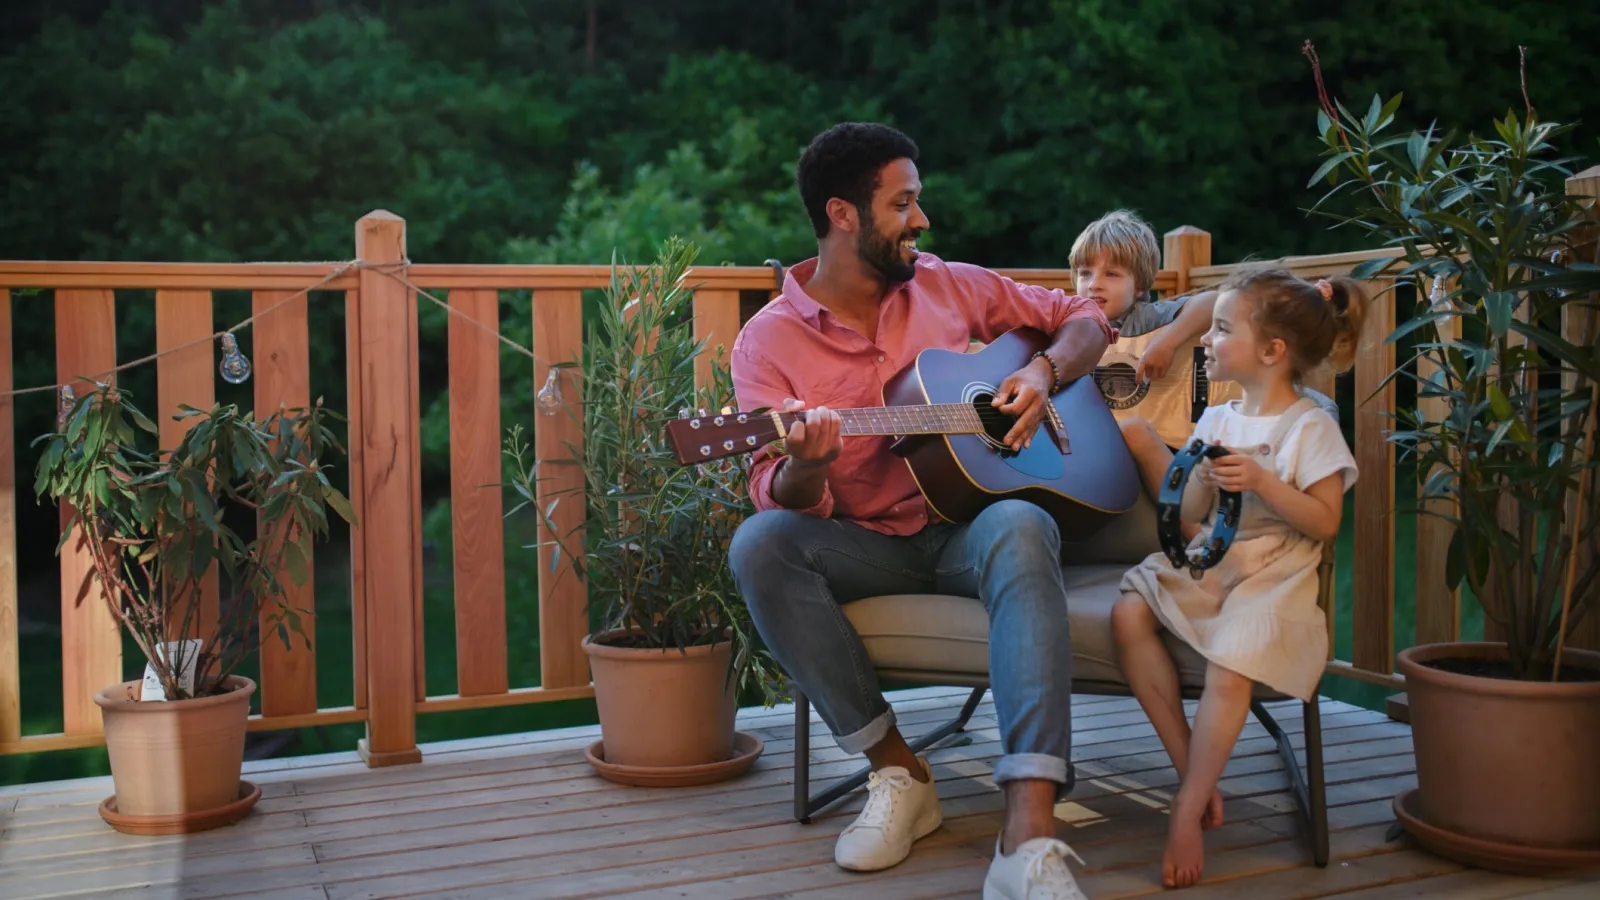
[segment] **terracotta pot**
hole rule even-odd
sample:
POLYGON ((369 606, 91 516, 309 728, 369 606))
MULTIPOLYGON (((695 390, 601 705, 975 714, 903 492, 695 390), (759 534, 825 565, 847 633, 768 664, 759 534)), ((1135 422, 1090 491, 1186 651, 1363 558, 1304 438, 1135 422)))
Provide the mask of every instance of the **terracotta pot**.
MULTIPOLYGON (((1440 670, 1425 663, 1441 660, 1506 660, 1504 643, 1442 643, 1409 648, 1398 655, 1399 669, 1406 679, 1419 785, 1415 802, 1415 816, 1436 829, 1479 841, 1498 843, 1500 857, 1522 846, 1532 855, 1539 850, 1600 850, 1600 768, 1593 757, 1600 744, 1600 681, 1529 682, 1467 675, 1440 670)), ((1563 659, 1563 673, 1577 669, 1600 673, 1600 653, 1568 649, 1563 659)), ((1511 870, 1505 860, 1486 857, 1462 861, 1488 868, 1511 870)))
POLYGON ((141 682, 130 681, 101 690, 94 699, 102 711, 106 742, 116 794, 110 809, 121 822, 160 819, 170 825, 187 818, 197 823, 192 830, 224 824, 210 813, 241 801, 241 773, 250 698, 257 686, 251 679, 231 675, 225 683, 230 689, 224 694, 177 701, 142 702, 137 699, 141 682))
POLYGON ((590 663, 602 733, 605 760, 613 765, 652 768, 701 766, 730 759, 734 755, 735 685, 729 675, 731 641, 685 649, 639 649, 611 646, 605 642, 622 637, 621 631, 585 637, 582 645, 590 663))

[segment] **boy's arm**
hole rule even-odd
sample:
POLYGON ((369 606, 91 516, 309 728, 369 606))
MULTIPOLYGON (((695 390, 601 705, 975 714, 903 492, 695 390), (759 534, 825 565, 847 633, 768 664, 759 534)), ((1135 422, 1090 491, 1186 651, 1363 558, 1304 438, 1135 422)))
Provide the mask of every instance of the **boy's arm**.
POLYGON ((1195 295, 1184 302, 1174 320, 1166 326, 1161 335, 1150 343, 1136 368, 1136 378, 1142 381, 1153 381, 1165 375, 1178 348, 1195 340, 1209 329, 1218 291, 1210 290, 1195 295))

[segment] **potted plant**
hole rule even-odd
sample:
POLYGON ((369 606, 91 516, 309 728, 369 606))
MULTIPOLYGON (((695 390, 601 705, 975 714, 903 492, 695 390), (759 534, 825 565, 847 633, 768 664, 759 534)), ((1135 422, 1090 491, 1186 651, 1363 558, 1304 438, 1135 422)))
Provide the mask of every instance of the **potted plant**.
POLYGON ((350 503, 327 480, 323 457, 339 446, 327 423, 335 415, 317 403, 314 409, 280 409, 262 420, 224 404, 205 412, 183 405, 176 417, 196 419, 176 448, 163 453, 140 449, 141 433, 154 436, 158 430, 122 390, 102 382, 79 398, 64 389, 58 429, 34 442, 46 444, 37 467, 36 494, 67 503, 72 510, 56 552, 72 539, 88 551, 92 564, 90 578, 147 661, 146 678, 107 686, 94 698, 101 709, 116 795, 101 804, 101 816, 120 831, 146 834, 197 831, 234 821, 248 812, 260 791, 240 778, 253 681, 233 673, 255 647, 258 633, 289 643, 308 611, 284 603, 284 577, 302 584, 309 575, 310 541, 327 530, 327 507, 354 524, 350 503), (215 563, 223 584, 215 626, 201 627, 201 582, 215 563), (255 536, 248 540, 228 524, 245 515, 255 518, 255 536))
POLYGON ((1402 97, 1373 101, 1363 116, 1327 100, 1318 70, 1319 130, 1328 156, 1311 183, 1327 178, 1333 187, 1317 208, 1344 194, 1345 209, 1327 214, 1379 238, 1401 254, 1356 266, 1357 279, 1387 272, 1417 287, 1418 308, 1387 339, 1413 335, 1417 358, 1431 361, 1433 374, 1422 378, 1404 362, 1389 376, 1415 378, 1419 398, 1446 398, 1444 413, 1399 408, 1389 437, 1416 466, 1424 514, 1441 514, 1454 527, 1446 577, 1452 589, 1463 584, 1506 640, 1425 644, 1398 654, 1410 706, 1419 786, 1395 799, 1398 818, 1424 846, 1470 864, 1519 873, 1549 871, 1600 863, 1600 769, 1593 756, 1600 743, 1600 654, 1566 646, 1577 625, 1600 604, 1600 507, 1594 482, 1596 417, 1600 362, 1595 329, 1575 334, 1600 292, 1594 212, 1565 191, 1566 160, 1554 158, 1554 140, 1569 128, 1539 120, 1532 108, 1494 123, 1494 136, 1461 139, 1434 131, 1387 136, 1402 97), (1436 500, 1448 501, 1449 514, 1428 508, 1436 500))
POLYGON ((602 776, 629 783, 670 784, 702 783, 741 772, 760 754, 760 741, 734 731, 738 690, 749 687, 770 703, 777 699, 773 661, 760 644, 732 580, 727 549, 739 522, 752 511, 743 467, 732 463, 694 467, 677 466, 664 437, 663 423, 688 408, 719 408, 733 401, 728 376, 718 365, 715 385, 696 387, 695 361, 706 348, 692 334, 692 290, 684 281, 696 247, 675 238, 665 243, 652 266, 612 265, 612 279, 589 324, 581 360, 556 364, 582 373, 577 403, 556 398, 557 381, 540 392, 540 410, 574 416, 582 423, 583 447, 570 446, 571 458, 583 472, 583 498, 558 493, 542 509, 536 499, 537 472, 518 429, 512 429, 505 448, 515 471, 513 486, 539 513, 555 545, 548 578, 564 553, 587 586, 592 633, 582 642, 590 664, 603 735, 589 757, 602 776), (552 517, 559 503, 585 502, 585 521, 577 532, 558 533, 552 517))

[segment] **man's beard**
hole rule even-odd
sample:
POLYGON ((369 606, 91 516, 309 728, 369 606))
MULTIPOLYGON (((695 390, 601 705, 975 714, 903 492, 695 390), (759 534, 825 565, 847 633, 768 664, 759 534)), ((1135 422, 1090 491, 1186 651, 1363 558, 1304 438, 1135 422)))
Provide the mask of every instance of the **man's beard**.
POLYGON ((916 238, 916 232, 909 232, 892 239, 885 237, 869 216, 864 219, 864 226, 858 239, 858 254, 865 263, 880 274, 889 284, 911 281, 915 274, 915 264, 904 261, 900 248, 900 241, 906 238, 916 238))

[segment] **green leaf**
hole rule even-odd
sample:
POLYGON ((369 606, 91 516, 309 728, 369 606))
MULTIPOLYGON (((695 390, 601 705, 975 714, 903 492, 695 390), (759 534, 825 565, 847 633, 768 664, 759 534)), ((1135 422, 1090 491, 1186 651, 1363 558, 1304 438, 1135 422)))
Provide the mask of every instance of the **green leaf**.
POLYGON ((1313 186, 1325 177, 1330 177, 1336 167, 1356 154, 1351 151, 1340 151, 1322 163, 1307 183, 1307 187, 1313 186))
POLYGON ((1488 318, 1489 327, 1496 338, 1504 337, 1511 324, 1513 312, 1517 299, 1516 292, 1496 291, 1485 295, 1484 302, 1488 318))
POLYGON ((309 574, 309 563, 299 540, 287 542, 284 546, 286 563, 291 576, 297 585, 305 584, 309 574))
POLYGON ((1487 393, 1491 411, 1495 421, 1503 421, 1511 419, 1514 414, 1514 409, 1510 401, 1505 395, 1497 382, 1490 382, 1487 389, 1487 393))
POLYGON ((356 515, 348 500, 335 488, 330 485, 324 488, 323 497, 327 504, 333 508, 338 515, 351 525, 358 525, 356 515))
POLYGON ((1371 103, 1362 123, 1365 130, 1369 133, 1377 130, 1382 110, 1382 104, 1379 96, 1374 93, 1371 103))
POLYGON ((1404 261, 1403 257, 1396 256, 1392 257, 1384 257, 1363 261, 1352 268, 1349 276, 1357 280, 1368 280, 1387 269, 1404 261))
POLYGON ((1452 591, 1456 591, 1465 575, 1466 563, 1466 555, 1464 545, 1464 533, 1462 527, 1457 527, 1452 534, 1451 540, 1447 550, 1445 575, 1447 588, 1452 591))
POLYGON ((1325 137, 1332 127, 1332 122, 1324 111, 1319 108, 1317 115, 1317 133, 1319 137, 1325 137))
POLYGON ((1380 130, 1391 122, 1403 99, 1403 93, 1398 93, 1384 104, 1379 113, 1377 123, 1373 130, 1380 130))

